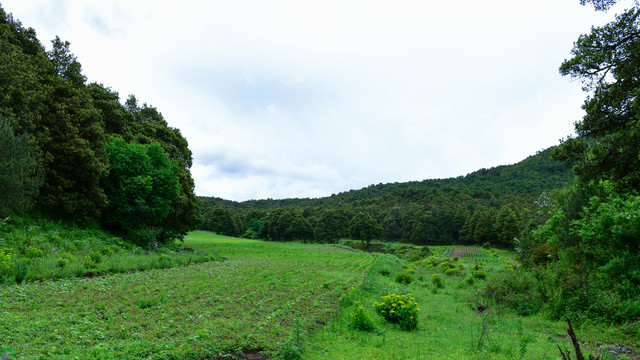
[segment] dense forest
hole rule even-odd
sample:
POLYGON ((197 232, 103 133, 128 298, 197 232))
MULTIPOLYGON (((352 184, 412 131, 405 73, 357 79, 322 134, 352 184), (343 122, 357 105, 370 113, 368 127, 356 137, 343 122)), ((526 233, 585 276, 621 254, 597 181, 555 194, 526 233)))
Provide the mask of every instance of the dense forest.
POLYGON ((178 129, 171 128, 157 109, 146 104, 141 104, 132 94, 121 104, 119 94, 100 84, 87 82, 80 63, 70 50, 70 44, 58 38, 53 39, 50 52, 39 42, 34 29, 25 27, 0 7, 0 175, 0 215, 4 217, 13 212, 32 208, 37 212, 53 218, 85 224, 98 223, 140 246, 155 241, 162 243, 182 236, 196 225, 198 200, 194 193, 194 185, 190 172, 192 157, 187 142, 178 129))
POLYGON ((200 228, 228 235, 288 241, 293 240, 328 242, 351 236, 350 223, 360 213, 372 218, 382 229, 375 238, 390 241, 405 241, 423 245, 448 244, 497 244, 510 247, 522 231, 542 223, 540 218, 535 216, 548 201, 553 191, 569 185, 574 175, 566 163, 551 161, 551 149, 547 149, 517 164, 480 170, 467 175, 455 178, 402 183, 372 185, 363 189, 350 191, 318 199, 255 200, 238 203, 216 198, 203 198, 200 228))

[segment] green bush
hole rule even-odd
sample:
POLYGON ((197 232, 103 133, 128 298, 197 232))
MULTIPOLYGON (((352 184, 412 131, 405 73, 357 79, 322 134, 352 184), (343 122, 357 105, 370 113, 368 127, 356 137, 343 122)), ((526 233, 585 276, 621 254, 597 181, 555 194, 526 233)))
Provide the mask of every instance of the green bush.
POLYGON ((431 281, 433 285, 437 288, 444 288, 444 281, 442 277, 442 274, 433 274, 431 278, 431 281))
POLYGON ((355 307, 351 314, 349 321, 349 327, 352 329, 362 331, 373 331, 375 328, 374 324, 372 320, 366 312, 363 306, 359 302, 355 302, 355 307))
POLYGON ((401 284, 403 284, 407 285, 411 283, 413 279, 411 275, 407 272, 406 272, 402 271, 404 272, 397 273, 395 277, 395 281, 401 284))
POLYGON ((83 259, 83 267, 87 269, 91 269, 96 267, 96 263, 94 262, 90 256, 85 256, 83 259))
POLYGON ((461 270, 458 268, 450 268, 445 271, 445 275, 450 276, 457 276, 461 275, 461 270))
POLYGON ((6 281, 13 273, 15 265, 12 259, 11 253, 11 249, 0 249, 0 283, 6 281))
POLYGON ((468 275, 465 279, 465 284, 469 286, 473 286, 475 282, 475 278, 471 275, 468 275))
POLYGON ((92 252, 90 255, 91 260, 95 263, 97 264, 101 262, 102 260, 102 254, 99 252, 92 252))
POLYGON ((484 242, 482 246, 483 248, 488 250, 491 249, 491 244, 488 242, 484 242))
POLYGON ((539 311, 544 302, 544 296, 540 291, 539 284, 530 272, 521 269, 514 271, 503 271, 492 277, 492 281, 488 282, 484 290, 485 295, 492 298, 496 303, 504 305, 516 311, 519 315, 524 316, 535 314, 539 311))
POLYGON ((386 320, 387 322, 399 325, 402 330, 412 330, 417 328, 418 322, 418 313, 420 310, 417 303, 411 294, 401 295, 392 294, 387 296, 382 296, 380 303, 376 302, 373 306, 376 312, 386 320))
POLYGON ((482 280, 486 279, 486 275, 487 276, 485 272, 480 270, 475 270, 471 272, 471 276, 472 276, 477 279, 482 280))
POLYGON ((40 249, 30 246, 24 250, 25 257, 29 258, 27 259, 32 259, 42 257, 44 256, 44 252, 40 249))

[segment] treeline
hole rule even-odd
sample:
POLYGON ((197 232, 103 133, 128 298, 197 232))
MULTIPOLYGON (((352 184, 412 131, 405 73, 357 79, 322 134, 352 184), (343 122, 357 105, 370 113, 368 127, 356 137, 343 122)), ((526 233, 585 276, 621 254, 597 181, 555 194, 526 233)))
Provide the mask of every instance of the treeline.
POLYGON ((281 241, 300 240, 304 241, 331 242, 343 237, 351 237, 351 222, 359 213, 371 217, 381 229, 376 239, 411 242, 422 245, 451 244, 482 244, 487 243, 503 246, 513 246, 513 241, 525 230, 536 226, 544 222, 539 213, 539 204, 549 201, 547 193, 568 185, 573 177, 570 167, 563 163, 551 161, 551 150, 547 149, 517 164, 481 170, 456 178, 403 183, 373 185, 360 190, 354 190, 318 199, 253 200, 239 203, 215 198, 202 198, 200 228, 223 234, 281 241))
POLYGON ((0 168, 0 215, 5 216, 16 211, 23 211, 34 206, 37 211, 53 218, 83 223, 98 222, 129 240, 144 245, 154 241, 165 242, 179 237, 196 226, 198 203, 190 170, 193 158, 187 142, 178 129, 171 128, 157 109, 146 104, 141 104, 132 94, 121 104, 118 93, 100 84, 87 82, 80 63, 70 51, 70 44, 56 37, 49 52, 39 41, 33 28, 27 28, 0 7, 0 157, 2 161, 0 168))

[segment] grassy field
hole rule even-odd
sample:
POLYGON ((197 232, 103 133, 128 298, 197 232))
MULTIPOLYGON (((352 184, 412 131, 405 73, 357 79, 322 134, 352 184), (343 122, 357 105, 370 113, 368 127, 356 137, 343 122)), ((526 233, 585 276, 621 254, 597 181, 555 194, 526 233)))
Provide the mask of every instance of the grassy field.
POLYGON ((352 286, 357 286, 374 259, 371 255, 351 252, 335 246, 272 243, 223 237, 203 232, 194 232, 187 237, 185 244, 197 250, 219 253, 225 260, 182 267, 152 270, 94 278, 78 278, 0 286, 0 352, 17 359, 207 359, 248 353, 274 355, 293 338, 295 329, 314 330, 330 322, 338 307, 338 298, 352 286))
MULTIPOLYGON (((370 270, 361 289, 353 289, 342 298, 343 306, 335 321, 312 336, 306 345, 305 358, 310 359, 561 359, 557 346, 573 350, 566 334, 567 323, 547 320, 541 316, 523 317, 495 306, 480 291, 484 284, 500 273, 512 271, 513 261, 509 252, 465 247, 433 247, 432 251, 437 256, 413 263, 402 262, 390 255, 380 256, 370 270), (408 293, 416 300, 420 307, 418 329, 411 331, 402 330, 396 325, 388 323, 374 311, 372 305, 386 295, 408 293), (374 323, 375 329, 369 332, 358 331, 351 329, 352 317, 358 304, 364 308, 374 323), (487 275, 485 279, 466 280, 476 264, 481 266, 481 271, 487 275), (401 284, 394 280, 398 272, 409 272, 414 280, 409 284, 401 284), (439 288, 430 280, 434 274, 442 274, 443 287, 439 288), (451 271, 449 275, 445 275, 443 263, 454 264, 461 272, 451 271), (478 312, 479 301, 487 307, 484 311, 478 312), (452 262, 455 257, 459 258, 459 262, 452 262)), ((582 324, 575 329, 583 345, 583 354, 600 352, 603 359, 636 359, 638 349, 632 346, 640 341, 636 333, 632 338, 621 328, 582 324), (624 349, 625 354, 617 356, 610 351, 624 349)))
MULTIPOLYGON (((215 254, 219 261, 89 278, 74 278, 0 286, 0 354, 15 359, 264 359, 272 358, 303 359, 560 359, 557 346, 569 347, 564 323, 547 320, 539 316, 522 317, 496 307, 480 293, 484 283, 503 272, 514 271, 510 252, 458 247, 433 247, 430 257, 410 263, 389 254, 369 254, 338 246, 264 242, 219 236, 206 232, 193 232, 186 239, 186 245, 200 252, 215 254), (411 293, 420 308, 417 329, 409 331, 385 322, 371 307, 385 295, 411 293), (367 332, 353 329, 353 315, 361 306, 376 328, 367 332), (407 274, 413 281, 401 284, 395 280, 398 273, 407 274), (442 288, 431 281, 434 274, 441 274, 442 288), (478 301, 486 304, 486 311, 477 313, 478 301)), ((575 328, 581 340, 590 343, 585 352, 596 350, 595 343, 607 359, 635 359, 632 352, 616 357, 607 351, 621 343, 629 352, 639 338, 630 338, 623 328, 580 324, 575 328)))

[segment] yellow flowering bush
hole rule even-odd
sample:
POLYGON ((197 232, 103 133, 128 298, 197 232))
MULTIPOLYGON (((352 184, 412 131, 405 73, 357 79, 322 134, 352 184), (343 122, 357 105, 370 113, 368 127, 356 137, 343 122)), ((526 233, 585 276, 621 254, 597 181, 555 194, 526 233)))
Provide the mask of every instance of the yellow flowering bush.
POLYGON ((0 249, 0 283, 2 283, 4 278, 6 278, 12 275, 15 265, 12 259, 11 253, 11 249, 0 249))
POLYGON ((398 324, 402 330, 412 330, 417 328, 418 322, 418 313, 420 310, 417 303, 410 293, 405 295, 399 295, 393 294, 381 297, 381 302, 375 302, 373 306, 376 312, 388 322, 398 324))

